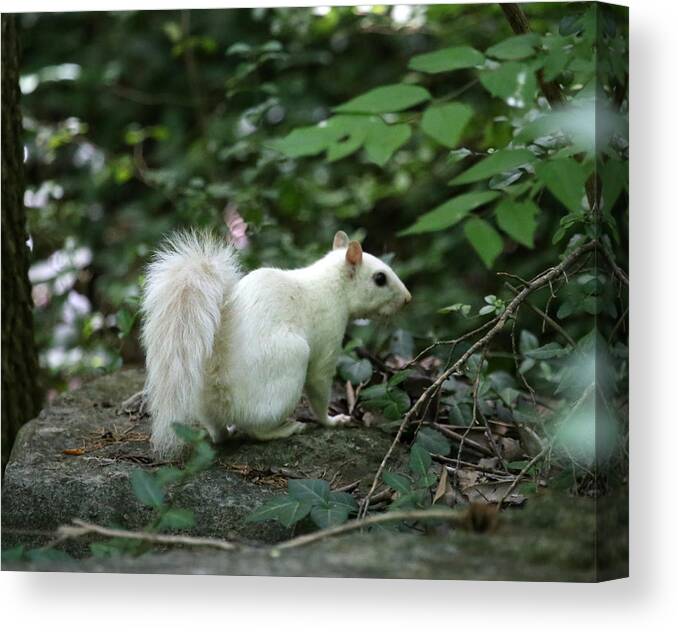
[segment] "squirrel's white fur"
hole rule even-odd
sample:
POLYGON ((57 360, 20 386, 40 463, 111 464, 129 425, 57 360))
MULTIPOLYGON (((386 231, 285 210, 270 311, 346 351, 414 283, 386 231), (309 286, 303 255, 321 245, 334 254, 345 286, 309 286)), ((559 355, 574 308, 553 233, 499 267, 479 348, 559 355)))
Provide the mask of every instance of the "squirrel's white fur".
POLYGON ((288 436, 306 427, 300 422, 288 420, 304 391, 320 424, 334 426, 349 420, 345 415, 327 416, 332 379, 347 324, 351 318, 390 315, 412 299, 410 293, 388 265, 365 252, 341 230, 335 237, 332 251, 310 266, 294 270, 262 268, 242 276, 233 248, 207 233, 178 233, 171 237, 150 263, 142 292, 143 333, 147 370, 146 395, 153 421, 151 441, 155 452, 163 456, 175 456, 182 446, 171 425, 175 422, 204 426, 216 442, 232 427, 261 440, 288 436), (380 286, 374 276, 378 273, 385 275, 386 283, 380 286))

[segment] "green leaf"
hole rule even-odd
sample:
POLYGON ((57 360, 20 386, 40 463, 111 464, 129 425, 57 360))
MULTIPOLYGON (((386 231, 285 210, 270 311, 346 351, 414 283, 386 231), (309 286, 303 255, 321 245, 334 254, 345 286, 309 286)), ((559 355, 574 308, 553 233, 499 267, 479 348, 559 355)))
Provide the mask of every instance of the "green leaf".
POLYGON ((464 226, 464 232, 468 240, 476 251, 483 261, 487 268, 491 268, 494 262, 503 249, 503 242, 498 232, 486 221, 476 217, 473 217, 466 222, 464 226))
POLYGON ((540 36, 534 33, 528 33, 510 37, 492 46, 486 50, 486 55, 504 60, 515 60, 524 59, 535 54, 535 47, 539 45, 541 39, 540 36))
POLYGON ((350 513, 357 512, 358 508, 358 503, 352 494, 345 492, 334 491, 330 493, 330 505, 343 507, 350 513))
POLYGON ((446 314, 456 312, 461 312, 464 317, 467 317, 469 314, 471 309, 471 305, 467 304, 460 303, 456 303, 449 306, 447 306, 438 310, 438 313, 442 314, 446 314))
POLYGON ((205 439, 204 431, 198 428, 194 428, 184 424, 174 423, 172 425, 174 431, 180 439, 190 444, 195 444, 205 439))
POLYGON ((399 233, 400 236, 438 231, 453 226, 466 216, 469 212, 499 197, 500 193, 492 191, 473 191, 455 197, 421 216, 416 223, 399 233))
POLYGON ((360 396, 366 408, 380 410, 387 419, 392 420, 396 420, 401 418, 409 408, 410 404, 410 397, 405 391, 382 384, 363 389, 360 396))
POLYGON ((549 343, 537 348, 525 351, 524 355, 529 358, 536 360, 543 360, 561 357, 569 354, 570 350, 562 347, 557 343, 549 343))
POLYGON ((362 390, 360 394, 361 399, 366 401, 382 399, 387 397, 388 391, 388 384, 378 384, 373 386, 368 387, 362 390))
POLYGON ((338 371, 341 378, 346 381, 350 381, 354 386, 367 381, 371 378, 373 371, 373 367, 371 363, 368 359, 355 359, 350 356, 341 356, 338 362, 338 371))
POLYGON ((159 508, 163 505, 164 499, 164 494, 163 490, 154 477, 142 470, 137 469, 133 471, 130 477, 131 482, 134 493, 138 500, 149 507, 159 508))
POLYGON ((410 450, 409 465, 410 469, 413 473, 413 474, 419 478, 426 478, 429 469, 432 463, 431 457, 428 451, 419 444, 415 443, 410 450))
POLYGON ((161 529, 172 529, 176 530, 183 529, 187 529, 193 527, 195 523, 195 518, 193 513, 191 510, 178 508, 171 508, 161 516, 158 527, 161 529))
POLYGON ((537 159, 532 152, 526 149, 505 149, 497 151, 475 164, 469 169, 453 179, 449 184, 465 184, 474 182, 491 177, 496 174, 505 172, 535 161, 537 159))
POLYGON ((375 121, 383 124, 382 120, 371 117, 360 115, 341 115, 330 118, 326 123, 326 127, 329 128, 327 135, 328 142, 327 147, 327 160, 331 162, 341 159, 351 154, 360 148, 363 144, 368 134, 370 127, 375 121))
POLYGON ((403 474, 398 473, 384 472, 382 478, 385 484, 402 494, 407 493, 411 490, 412 482, 408 477, 403 474))
MULTIPOLYGON (((402 329, 398 329, 393 332, 390 340, 389 353, 399 356, 402 358, 412 358, 414 354, 415 348, 414 338, 410 332, 402 329)), ((394 386, 400 383, 392 378, 389 381, 389 385, 394 386)))
POLYGON ((496 209, 497 225, 516 241, 530 248, 534 248, 534 236, 537 226, 536 216, 539 214, 539 209, 532 201, 528 200, 521 202, 516 201, 509 198, 506 198, 499 203, 496 209))
POLYGON ((155 474, 155 477, 158 483, 163 487, 178 482, 183 476, 183 471, 174 467, 165 466, 158 469, 155 474))
POLYGON ((503 99, 510 107, 524 108, 529 106, 533 103, 537 85, 534 70, 529 64, 514 62, 502 63, 498 68, 480 70, 479 77, 481 83, 493 96, 503 99))
POLYGON ((520 335, 519 348, 520 352, 524 354, 529 351, 536 349, 539 345, 537 336, 527 330, 522 330, 520 335))
POLYGON ((288 481, 288 494, 292 497, 302 502, 312 505, 316 505, 320 503, 328 503, 330 495, 330 487, 327 481, 315 479, 292 479, 288 481))
POLYGON ((570 210, 574 212, 580 211, 585 193, 585 185, 587 176, 585 167, 572 158, 559 158, 540 163, 535 168, 536 175, 556 198, 570 210))
POLYGON ((527 465, 528 461, 513 461, 507 464, 507 467, 510 469, 517 470, 521 470, 527 465))
POLYGON ((207 469, 211 465, 214 460, 216 453, 214 449, 206 440, 203 440, 194 445, 194 450, 186 466, 186 469, 194 473, 207 469))
POLYGON ((124 337, 130 334, 135 322, 136 318, 136 314, 131 314, 127 309, 121 308, 116 314, 116 323, 118 327, 120 337, 124 337))
POLYGON ((339 134, 331 128, 316 126, 310 126, 295 129, 283 138, 274 140, 269 144, 272 148, 277 150, 291 158, 296 158, 318 154, 325 150, 332 141, 339 137, 339 134))
POLYGON ((11 548, 1 550, 1 558, 3 563, 14 561, 18 561, 23 559, 25 555, 25 549, 24 545, 18 545, 11 548))
POLYGON ((466 46, 442 49, 434 52, 418 55, 414 57, 410 60, 409 67, 412 70, 429 73, 436 73, 445 72, 482 65, 485 60, 483 54, 473 48, 466 46))
POLYGON ((406 370, 402 370, 395 374, 388 380, 388 384, 390 387, 394 387, 405 381, 410 375, 412 371, 406 370))
POLYGON ((349 112, 375 114, 381 113, 398 112, 412 107, 432 98, 428 91, 420 86, 404 84, 393 84, 373 89, 335 108, 335 111, 349 113, 349 112))
POLYGON ((115 543, 96 542, 88 544, 93 557, 98 559, 115 557, 121 555, 123 551, 121 547, 115 543))
POLYGON ((450 441, 439 431, 428 427, 422 427, 417 434, 415 445, 419 445, 429 452, 435 454, 445 456, 449 454, 451 447, 450 441))
POLYGON ((612 208, 624 188, 625 184, 628 183, 628 162, 609 159, 600 169, 602 185, 602 201, 601 210, 608 213, 612 208))
POLYGON ((421 123, 421 127, 424 132, 435 140, 446 147, 453 148, 457 146, 462 132, 472 117, 473 111, 470 107, 462 103, 450 103, 447 104, 430 107, 424 112, 421 123))
POLYGON ((269 520, 276 520, 288 528, 308 515, 311 509, 311 505, 286 495, 271 499, 258 508, 247 517, 247 522, 263 522, 269 520))
POLYGON ((311 509, 311 518, 318 527, 323 529, 343 524, 347 521, 350 511, 343 505, 336 503, 330 503, 325 505, 315 506, 311 509))
POLYGON ((386 125, 382 121, 378 120, 371 125, 366 137, 364 146, 369 160, 382 167, 398 149, 408 141, 411 135, 411 130, 410 126, 406 124, 386 125))
POLYGON ((74 560, 69 554, 64 551, 53 548, 42 548, 31 549, 26 552, 26 558, 31 561, 35 562, 52 561, 58 561, 60 562, 74 560))

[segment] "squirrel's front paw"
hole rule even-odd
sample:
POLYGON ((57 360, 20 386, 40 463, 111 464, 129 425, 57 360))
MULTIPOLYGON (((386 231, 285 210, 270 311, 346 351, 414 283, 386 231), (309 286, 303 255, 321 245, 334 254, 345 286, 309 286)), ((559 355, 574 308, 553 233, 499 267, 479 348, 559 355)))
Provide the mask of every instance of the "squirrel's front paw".
POLYGON ((332 427, 343 426, 350 424, 353 420, 350 415, 342 414, 336 415, 327 417, 327 421, 325 425, 328 427, 332 427))

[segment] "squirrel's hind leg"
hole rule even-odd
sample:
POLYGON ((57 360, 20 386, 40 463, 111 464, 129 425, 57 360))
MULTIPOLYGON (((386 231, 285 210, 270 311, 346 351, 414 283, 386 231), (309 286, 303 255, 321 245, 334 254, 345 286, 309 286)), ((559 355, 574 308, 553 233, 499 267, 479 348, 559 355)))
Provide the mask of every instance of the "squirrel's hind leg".
POLYGON ((328 411, 334 367, 332 364, 331 367, 324 370, 311 370, 305 386, 307 395, 311 408, 319 423, 325 427, 337 427, 346 425, 352 422, 351 416, 345 414, 329 415, 328 411))

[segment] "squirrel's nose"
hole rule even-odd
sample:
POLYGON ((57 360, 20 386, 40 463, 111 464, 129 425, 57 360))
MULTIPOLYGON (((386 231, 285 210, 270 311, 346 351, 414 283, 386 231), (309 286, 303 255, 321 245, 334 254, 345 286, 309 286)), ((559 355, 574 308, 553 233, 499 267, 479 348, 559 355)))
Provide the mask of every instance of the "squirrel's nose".
POLYGON ((412 299, 412 296, 410 292, 406 290, 406 294, 404 299, 404 303, 405 305, 410 303, 412 299))

